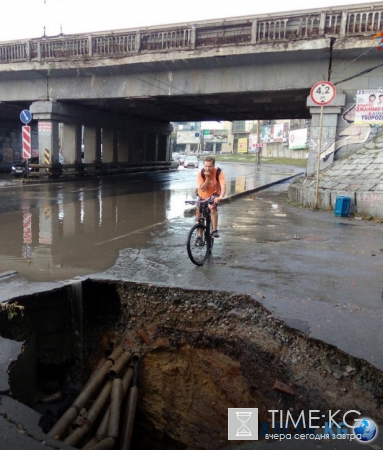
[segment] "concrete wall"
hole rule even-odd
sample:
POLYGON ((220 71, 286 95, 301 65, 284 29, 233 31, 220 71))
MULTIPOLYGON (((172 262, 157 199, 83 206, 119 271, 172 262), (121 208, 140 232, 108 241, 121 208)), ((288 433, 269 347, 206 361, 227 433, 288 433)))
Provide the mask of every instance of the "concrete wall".
POLYGON ((265 157, 283 158, 302 159, 306 159, 308 151, 308 149, 301 149, 295 150, 289 149, 288 145, 280 142, 275 143, 265 143, 262 149, 261 155, 265 157))

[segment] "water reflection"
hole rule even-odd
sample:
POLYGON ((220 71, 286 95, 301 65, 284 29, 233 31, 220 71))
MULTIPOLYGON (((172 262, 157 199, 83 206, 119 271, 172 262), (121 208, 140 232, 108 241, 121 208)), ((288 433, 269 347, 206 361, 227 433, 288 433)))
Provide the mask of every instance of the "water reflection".
POLYGON ((109 195, 103 196, 101 188, 94 198, 85 198, 84 192, 78 192, 77 201, 53 203, 2 215, 1 220, 4 239, 0 243, 0 272, 14 270, 31 280, 65 279, 75 276, 105 270, 115 263, 120 249, 136 245, 144 245, 150 237, 150 229, 164 224, 167 219, 180 215, 182 211, 179 196, 175 195, 175 202, 170 201, 171 191, 165 191, 119 195, 113 196, 109 195))
MULTIPOLYGON (((3 189, 0 201, 2 238, 0 242, 0 272, 15 271, 30 280, 37 281, 45 281, 67 279, 98 272, 108 269, 114 265, 121 249, 146 246, 151 240, 153 231, 165 227, 167 222, 184 216, 185 208, 185 200, 195 199, 196 171, 184 171, 179 173, 167 174, 149 174, 143 179, 119 179, 90 181, 82 183, 28 186, 17 191, 3 189)), ((228 196, 245 192, 293 174, 282 170, 276 173, 264 168, 239 166, 233 167, 225 166, 228 196)))

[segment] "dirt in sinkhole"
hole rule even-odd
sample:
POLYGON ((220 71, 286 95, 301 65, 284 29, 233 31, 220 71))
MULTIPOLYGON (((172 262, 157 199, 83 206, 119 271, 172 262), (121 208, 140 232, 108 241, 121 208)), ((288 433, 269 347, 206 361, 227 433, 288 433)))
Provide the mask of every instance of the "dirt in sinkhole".
MULTIPOLYGON (((13 365, 10 374, 10 393, 19 400, 41 411, 40 399, 58 389, 64 393, 69 406, 111 341, 121 340, 129 350, 140 351, 143 355, 139 369, 138 384, 140 394, 134 432, 134 448, 179 449, 230 449, 239 443, 227 440, 227 408, 259 408, 259 422, 270 420, 269 409, 288 410, 296 417, 304 410, 359 410, 379 423, 383 418, 383 374, 364 360, 353 357, 328 344, 315 340, 275 319, 272 314, 250 296, 217 291, 186 290, 123 282, 85 280, 75 288, 68 286, 53 291, 17 298, 17 314, 9 321, 9 310, 16 305, 9 304, 7 314, 1 314, 2 336, 25 341, 24 351, 13 365), (27 389, 20 387, 19 373, 27 367, 34 374, 27 389), (293 395, 273 389, 276 379, 293 389, 293 395), (82 355, 79 359, 79 326, 82 338, 81 345, 82 355), (80 289, 82 302, 76 300, 80 289), (35 350, 28 352, 28 344, 35 350)), ((49 406, 57 415, 63 404, 49 406)))

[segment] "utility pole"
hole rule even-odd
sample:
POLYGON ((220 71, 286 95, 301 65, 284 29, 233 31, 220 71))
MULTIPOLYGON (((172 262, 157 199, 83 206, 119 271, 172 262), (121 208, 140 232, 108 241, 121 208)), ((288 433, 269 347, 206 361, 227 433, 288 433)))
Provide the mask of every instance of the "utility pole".
POLYGON ((261 146, 260 137, 261 136, 260 129, 260 121, 258 118, 257 125, 257 139, 256 156, 256 164, 260 164, 260 157, 261 149, 260 144, 261 146))

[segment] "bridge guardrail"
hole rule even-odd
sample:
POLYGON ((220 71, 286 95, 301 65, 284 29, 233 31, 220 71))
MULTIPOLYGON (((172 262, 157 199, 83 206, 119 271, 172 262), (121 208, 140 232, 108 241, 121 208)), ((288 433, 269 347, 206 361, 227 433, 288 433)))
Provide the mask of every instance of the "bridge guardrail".
POLYGON ((143 162, 137 163, 121 162, 99 163, 85 163, 63 164, 27 164, 32 170, 28 171, 26 179, 29 180, 40 180, 40 178, 59 178, 74 177, 99 176, 118 174, 123 174, 175 169, 177 168, 172 162, 162 161, 157 162, 143 162))
POLYGON ((92 34, 45 37, 12 43, 0 44, 0 63, 11 63, 29 61, 59 60, 63 58, 93 58, 109 56, 124 57, 142 52, 153 52, 179 49, 188 50, 214 46, 265 43, 313 38, 328 35, 340 37, 354 35, 370 36, 383 30, 383 6, 372 4, 361 9, 356 6, 337 11, 310 10, 309 13, 277 15, 228 19, 191 25, 174 26, 158 29, 151 27, 144 30, 130 30, 105 34, 92 34))

